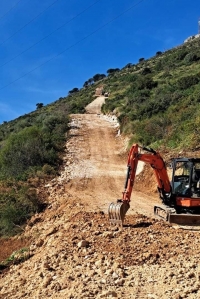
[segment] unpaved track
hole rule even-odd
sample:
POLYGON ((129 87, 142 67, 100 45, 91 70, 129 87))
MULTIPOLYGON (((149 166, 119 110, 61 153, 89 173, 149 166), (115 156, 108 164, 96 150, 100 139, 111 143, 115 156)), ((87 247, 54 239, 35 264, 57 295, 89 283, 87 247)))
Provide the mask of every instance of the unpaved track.
MULTIPOLYGON (((69 192, 79 198, 79 200, 85 204, 88 210, 93 211, 102 210, 106 213, 110 203, 120 198, 123 190, 126 173, 127 155, 126 148, 127 144, 125 139, 118 135, 118 127, 115 116, 104 116, 100 114, 101 105, 104 101, 104 97, 99 97, 86 107, 87 114, 77 115, 72 115, 71 129, 70 134, 71 135, 69 143, 67 145, 67 152, 72 161, 70 168, 70 182, 66 187, 69 192)), ((128 213, 142 213, 148 216, 153 216, 153 207, 157 199, 138 192, 133 192, 131 206, 131 208, 128 213)), ((139 170, 142 169, 142 164, 139 164, 139 170)))

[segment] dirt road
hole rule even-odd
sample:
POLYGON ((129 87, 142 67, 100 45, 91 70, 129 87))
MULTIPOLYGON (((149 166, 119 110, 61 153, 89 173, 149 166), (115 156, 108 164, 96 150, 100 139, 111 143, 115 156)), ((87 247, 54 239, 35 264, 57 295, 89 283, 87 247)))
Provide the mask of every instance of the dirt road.
MULTIPOLYGON (((120 198, 124 187, 124 183, 126 175, 127 153, 127 140, 120 136, 119 131, 119 127, 115 116, 105 116, 100 114, 101 105, 104 101, 104 97, 99 97, 86 107, 87 114, 81 115, 72 115, 71 129, 70 134, 70 140, 67 144, 67 155, 66 159, 71 161, 70 168, 68 164, 67 170, 68 175, 63 175, 63 184, 68 176, 70 179, 70 188, 66 187, 70 193, 79 197, 81 202, 86 203, 88 210, 93 211, 101 210, 106 212, 110 203, 120 198)), ((153 205, 157 202, 157 197, 151 197, 138 192, 133 192, 132 199, 131 208, 128 213, 130 214, 137 213, 143 213, 148 216, 153 216, 153 205)), ((139 162, 138 173, 143 169, 143 164, 139 162)))

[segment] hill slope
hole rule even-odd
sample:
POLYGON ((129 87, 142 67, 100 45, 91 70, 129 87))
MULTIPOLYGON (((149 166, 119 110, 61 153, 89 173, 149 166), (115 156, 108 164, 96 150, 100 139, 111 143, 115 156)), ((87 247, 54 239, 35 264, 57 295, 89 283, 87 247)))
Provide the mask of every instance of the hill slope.
POLYGON ((123 185, 126 161, 124 153, 125 147, 124 139, 117 135, 117 125, 113 118, 106 118, 102 115, 97 115, 96 105, 87 106, 88 115, 72 115, 72 120, 70 128, 70 137, 66 144, 63 169, 60 176, 52 180, 37 191, 48 195, 48 208, 43 212, 32 217, 25 229, 24 233, 18 238, 31 240, 29 251, 22 249, 11 256, 14 262, 10 269, 2 272, 0 278, 0 298, 8 299, 29 298, 61 298, 65 299, 96 298, 133 298, 137 299, 152 298, 188 298, 192 299, 200 297, 199 278, 200 268, 196 262, 200 256, 200 240, 198 232, 192 231, 177 230, 162 222, 146 216, 150 211, 150 207, 156 199, 137 192, 133 197, 132 209, 126 219, 127 226, 122 230, 113 229, 109 226, 107 216, 104 212, 110 202, 120 196, 123 185), (95 113, 89 114, 90 110, 95 113))

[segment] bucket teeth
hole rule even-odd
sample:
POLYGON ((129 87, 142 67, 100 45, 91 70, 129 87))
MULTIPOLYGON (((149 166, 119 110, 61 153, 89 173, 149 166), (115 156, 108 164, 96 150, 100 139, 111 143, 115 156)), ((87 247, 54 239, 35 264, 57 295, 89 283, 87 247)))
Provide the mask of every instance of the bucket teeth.
POLYGON ((119 201, 115 203, 111 203, 108 210, 109 219, 110 223, 114 225, 123 226, 123 224, 126 213, 128 210, 130 206, 129 203, 120 201, 119 201))

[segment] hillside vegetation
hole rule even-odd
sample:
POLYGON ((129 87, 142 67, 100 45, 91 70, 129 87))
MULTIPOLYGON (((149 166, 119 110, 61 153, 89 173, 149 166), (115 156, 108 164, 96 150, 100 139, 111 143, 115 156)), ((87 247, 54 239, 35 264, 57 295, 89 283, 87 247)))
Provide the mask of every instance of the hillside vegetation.
POLYGON ((67 137, 68 126, 69 122, 69 115, 72 113, 84 113, 84 107, 94 99, 88 95, 84 90, 75 97, 70 96, 66 98, 61 98, 56 102, 46 106, 39 105, 37 110, 29 114, 27 114, 9 122, 5 122, 0 127, 0 236, 14 234, 23 229, 23 223, 35 213, 41 211, 45 206, 45 198, 41 198, 37 191, 38 186, 56 175, 62 162, 62 155, 67 137))
POLYGON ((157 52, 155 56, 148 60, 140 59, 140 63, 133 65, 129 64, 120 71, 115 73, 106 79, 104 88, 110 92, 110 96, 103 108, 104 113, 114 112, 118 115, 121 125, 122 131, 127 134, 131 134, 133 142, 138 142, 145 145, 150 145, 155 148, 164 147, 170 149, 195 149, 199 147, 200 135, 200 111, 199 107, 200 99, 200 39, 183 45, 175 49, 170 50, 164 53, 157 52))
POLYGON ((95 89, 103 86, 104 92, 109 92, 109 96, 102 108, 102 113, 113 113, 118 116, 121 127, 121 131, 131 137, 131 142, 136 142, 156 148, 174 149, 179 150, 185 148, 194 150, 199 148, 200 114, 199 106, 200 98, 200 40, 196 39, 181 46, 163 53, 157 52, 154 57, 146 60, 142 57, 136 65, 129 63, 122 69, 108 69, 107 75, 97 74, 85 82, 82 89, 75 88, 70 91, 68 95, 46 106, 37 104, 37 110, 9 122, 4 122, 0 127, 0 235, 8 235, 18 232, 25 221, 34 213, 40 211, 44 208, 45 199, 41 198, 36 192, 38 185, 56 175, 62 162, 62 154, 67 136, 69 117, 70 113, 85 113, 84 107, 94 99, 95 89))

